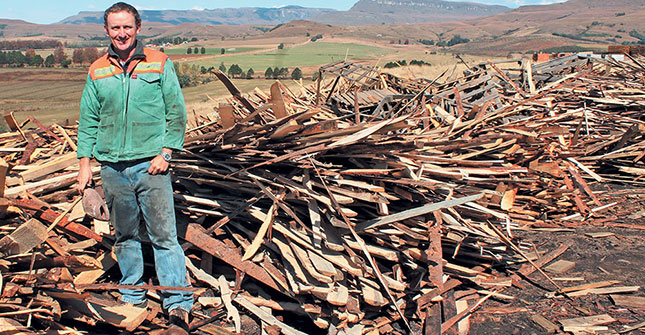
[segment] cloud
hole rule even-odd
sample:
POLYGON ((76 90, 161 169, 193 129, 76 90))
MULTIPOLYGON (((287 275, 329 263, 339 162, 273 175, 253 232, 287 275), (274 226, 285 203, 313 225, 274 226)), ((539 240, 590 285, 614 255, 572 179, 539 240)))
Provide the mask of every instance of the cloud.
POLYGON ((190 9, 192 10, 203 11, 204 9, 203 7, 195 6, 190 9))

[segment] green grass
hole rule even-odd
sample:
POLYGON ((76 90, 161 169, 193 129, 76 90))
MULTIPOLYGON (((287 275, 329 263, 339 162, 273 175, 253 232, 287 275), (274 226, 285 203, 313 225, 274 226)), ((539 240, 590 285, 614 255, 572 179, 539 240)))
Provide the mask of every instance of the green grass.
POLYGON ((244 69, 253 68, 256 72, 263 71, 268 67, 293 67, 322 65, 335 61, 345 59, 346 55, 348 60, 363 59, 375 59, 379 57, 383 54, 392 53, 392 50, 383 48, 359 44, 340 43, 316 42, 294 47, 253 54, 217 57, 210 59, 199 60, 189 63, 207 67, 213 66, 217 67, 222 61, 227 67, 233 64, 237 64, 244 69))
MULTIPOLYGON (((225 47, 226 54, 233 54, 257 50, 261 48, 253 47, 225 47)), ((169 55, 177 55, 181 54, 182 55, 187 54, 188 47, 179 47, 177 48, 164 48, 164 52, 169 55)), ((206 48, 206 55, 221 55, 221 48, 206 48)), ((197 47, 199 51, 198 55, 201 54, 201 47, 197 47)), ((191 47, 193 52, 195 47, 191 47)))

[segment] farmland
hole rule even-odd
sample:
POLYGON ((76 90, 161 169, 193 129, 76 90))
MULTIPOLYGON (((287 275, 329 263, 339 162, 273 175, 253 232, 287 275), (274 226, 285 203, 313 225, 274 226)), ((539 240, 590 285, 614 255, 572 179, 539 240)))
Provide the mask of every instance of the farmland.
MULTIPOLYGON (((223 48, 226 54, 234 54, 252 51, 261 49, 256 47, 227 47, 219 48, 205 47, 205 55, 220 55, 223 48)), ((193 49, 197 47, 201 54, 201 47, 193 46, 188 46, 181 48, 183 47, 164 48, 164 52, 169 55, 187 55, 187 49, 189 48, 193 49)))
MULTIPOLYGON (((257 73, 254 79, 233 79, 234 82, 242 92, 250 92, 256 87, 266 91, 275 80, 264 80, 263 73, 267 67, 288 67, 291 71, 295 67, 300 67, 305 74, 304 86, 308 83, 314 71, 321 65, 346 58, 373 66, 377 65, 382 67, 388 61, 406 59, 421 59, 434 65, 425 67, 413 66, 388 70, 402 77, 422 77, 433 78, 446 69, 458 74, 460 69, 454 66, 458 61, 450 54, 429 54, 418 48, 396 48, 343 41, 293 44, 278 50, 276 45, 269 51, 267 45, 261 46, 249 41, 249 47, 238 44, 234 47, 226 47, 228 54, 200 55, 192 61, 190 57, 181 57, 180 51, 184 53, 187 47, 177 48, 169 48, 165 50, 177 63, 217 68, 222 62, 228 67, 234 63, 246 70, 251 66, 257 73), (234 52, 238 54, 227 55, 234 52)), ((87 72, 87 67, 71 67, 66 69, 62 68, 0 68, 0 110, 4 113, 13 111, 20 122, 30 115, 34 115, 45 124, 63 122, 67 119, 76 119, 79 111, 79 103, 87 72)), ((183 89, 188 110, 206 114, 211 111, 214 104, 212 100, 228 95, 226 88, 217 81, 183 89)), ((484 59, 480 57, 463 56, 467 62, 477 62, 484 59)), ((287 85, 296 87, 300 85, 290 80, 283 80, 287 85)), ((216 51, 221 49, 211 47, 206 50, 216 51)))
POLYGON ((344 43, 314 42, 281 49, 277 49, 259 53, 225 56, 198 60, 190 63, 207 67, 213 66, 217 67, 222 61, 227 67, 233 64, 237 64, 244 69, 253 68, 256 72, 260 70, 264 71, 268 67, 290 67, 288 68, 320 65, 343 59, 361 60, 370 59, 375 60, 385 54, 394 52, 393 50, 376 46, 354 43, 344 43))

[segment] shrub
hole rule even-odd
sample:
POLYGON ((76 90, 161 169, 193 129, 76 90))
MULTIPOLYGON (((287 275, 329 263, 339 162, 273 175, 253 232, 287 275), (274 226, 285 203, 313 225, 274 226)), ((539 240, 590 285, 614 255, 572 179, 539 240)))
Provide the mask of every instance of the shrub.
POLYGON ((292 71, 291 75, 291 79, 297 80, 302 79, 302 71, 297 67, 292 71))

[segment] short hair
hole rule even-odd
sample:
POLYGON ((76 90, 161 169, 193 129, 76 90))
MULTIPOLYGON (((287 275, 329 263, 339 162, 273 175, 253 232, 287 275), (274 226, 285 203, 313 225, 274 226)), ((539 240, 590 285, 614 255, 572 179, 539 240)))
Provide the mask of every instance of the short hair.
POLYGON ((117 2, 107 9, 104 13, 104 25, 107 26, 107 21, 108 15, 112 13, 116 13, 126 11, 133 15, 135 19, 135 23, 137 27, 141 27, 141 19, 139 14, 135 7, 129 4, 122 2, 117 2))

